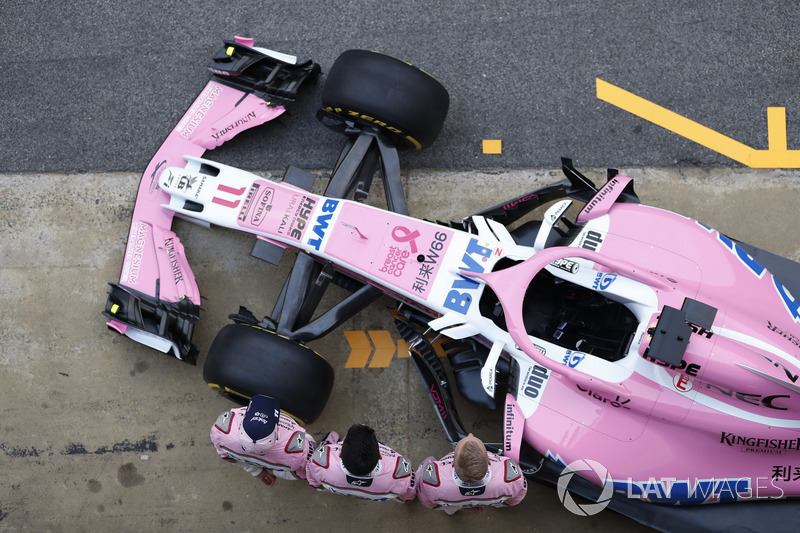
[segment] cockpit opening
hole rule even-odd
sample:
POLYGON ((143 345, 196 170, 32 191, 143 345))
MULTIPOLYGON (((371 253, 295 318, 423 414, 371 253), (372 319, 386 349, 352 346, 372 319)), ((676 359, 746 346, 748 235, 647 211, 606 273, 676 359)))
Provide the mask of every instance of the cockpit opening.
MULTIPOLYGON (((628 350, 639 322, 632 312, 622 303, 612 300, 600 293, 557 277, 543 269, 534 278, 528 287, 523 302, 523 318, 527 334, 567 349, 575 350, 596 356, 609 361, 616 361, 623 358, 628 350)), ((507 330, 503 309, 495 293, 486 285, 480 301, 480 309, 483 316, 490 318, 497 326, 507 330)), ((495 271, 513 266, 517 262, 509 260, 502 260, 495 267, 495 271)))

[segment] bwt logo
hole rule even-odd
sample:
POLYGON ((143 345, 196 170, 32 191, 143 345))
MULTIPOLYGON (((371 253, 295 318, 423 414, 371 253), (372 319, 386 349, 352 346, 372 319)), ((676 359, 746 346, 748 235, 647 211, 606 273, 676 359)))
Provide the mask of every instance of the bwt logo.
MULTIPOLYGON (((443 304, 444 307, 464 315, 466 315, 471 305, 474 292, 479 288, 480 284, 476 281, 465 277, 459 274, 453 282, 449 291, 443 304)), ((477 239, 471 238, 462 257, 460 269, 472 272, 483 273, 486 268, 478 261, 485 262, 492 254, 493 250, 480 245, 477 239)))
POLYGON ((317 216, 313 230, 313 236, 308 240, 308 244, 312 246, 315 250, 319 251, 319 250, 328 228, 330 219, 331 219, 339 203, 338 200, 327 199, 321 206, 321 214, 317 216))

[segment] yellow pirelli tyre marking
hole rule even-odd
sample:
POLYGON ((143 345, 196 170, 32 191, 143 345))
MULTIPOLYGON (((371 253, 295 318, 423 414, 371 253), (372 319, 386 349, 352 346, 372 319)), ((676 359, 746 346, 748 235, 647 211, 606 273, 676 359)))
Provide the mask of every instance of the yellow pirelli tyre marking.
POLYGON ((223 391, 228 394, 239 397, 243 399, 249 400, 250 397, 244 394, 242 394, 234 390, 227 387, 221 387, 220 385, 212 383, 208 383, 208 386, 213 389, 217 390, 221 392, 223 391))

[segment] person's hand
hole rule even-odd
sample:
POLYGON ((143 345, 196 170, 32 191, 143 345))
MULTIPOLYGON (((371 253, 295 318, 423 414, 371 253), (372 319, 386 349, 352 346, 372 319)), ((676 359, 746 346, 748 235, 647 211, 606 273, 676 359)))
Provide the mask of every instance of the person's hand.
POLYGON ((256 477, 259 479, 267 486, 273 486, 276 481, 276 476, 268 469, 264 468, 260 474, 256 477))

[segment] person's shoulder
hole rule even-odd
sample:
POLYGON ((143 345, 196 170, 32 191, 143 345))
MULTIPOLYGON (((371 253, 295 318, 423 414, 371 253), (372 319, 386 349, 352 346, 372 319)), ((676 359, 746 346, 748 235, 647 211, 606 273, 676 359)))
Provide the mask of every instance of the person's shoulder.
POLYGON ((238 409, 231 409, 220 414, 217 418, 212 429, 215 429, 225 434, 229 433, 233 426, 238 413, 238 409))
POLYGON ((413 468, 411 462, 402 455, 396 454, 395 456, 391 457, 382 456, 381 460, 384 464, 383 471, 391 475, 393 479, 403 479, 413 475, 413 468))
POLYGON ((392 459, 396 457, 400 457, 403 455, 398 452, 389 446, 379 442, 379 451, 382 457, 392 459))
POLYGON ((490 453, 490 464, 493 465, 493 470, 498 471, 502 471, 504 482, 509 483, 516 481, 523 476, 522 472, 517 462, 510 458, 490 453))
POLYGON ((420 486, 437 487, 441 486, 441 477, 439 471, 440 465, 439 461, 429 461, 422 469, 420 482, 420 486))
POLYGON ((323 442, 312 452, 310 463, 325 469, 338 465, 341 446, 340 443, 323 442))
POLYGON ((282 447, 285 452, 292 454, 301 453, 307 450, 307 446, 313 446, 315 443, 312 437, 305 432, 302 428, 296 428, 284 437, 283 434, 279 434, 279 440, 282 444, 282 447))
POLYGON ((450 452, 439 459, 437 462, 442 465, 449 465, 453 464, 454 460, 454 456, 455 454, 454 452, 450 452))
POLYGON ((278 423, 281 428, 286 429, 293 431, 305 431, 305 429, 293 418, 285 413, 281 413, 279 418, 278 423))

